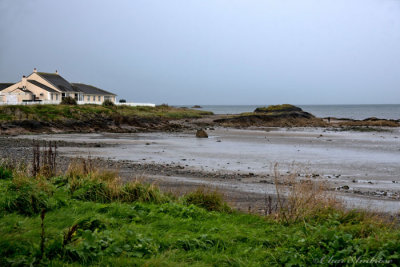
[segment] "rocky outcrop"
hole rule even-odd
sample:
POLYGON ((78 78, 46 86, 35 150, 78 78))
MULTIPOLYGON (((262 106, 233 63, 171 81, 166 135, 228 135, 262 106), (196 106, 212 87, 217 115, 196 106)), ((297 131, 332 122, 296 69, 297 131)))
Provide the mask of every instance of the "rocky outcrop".
POLYGON ((256 126, 279 127, 309 127, 307 126, 317 127, 326 126, 326 123, 321 119, 317 118, 310 113, 304 111, 300 108, 292 105, 284 104, 286 105, 280 105, 258 108, 252 113, 246 113, 238 115, 220 119, 214 120, 215 123, 220 124, 225 126, 244 127, 256 126))

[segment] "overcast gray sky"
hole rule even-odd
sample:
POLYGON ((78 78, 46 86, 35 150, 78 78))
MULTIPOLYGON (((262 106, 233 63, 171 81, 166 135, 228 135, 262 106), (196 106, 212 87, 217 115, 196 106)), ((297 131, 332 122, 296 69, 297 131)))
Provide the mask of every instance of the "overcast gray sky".
POLYGON ((54 72, 57 68, 63 77, 72 82, 83 82, 111 91, 130 101, 177 104, 275 104, 282 103, 305 104, 329 104, 400 103, 400 0, 195 0, 112 0, 71 0, 65 1, 43 0, 0 0, 0 82, 16 82, 24 75, 30 74, 35 66, 40 71, 54 72))

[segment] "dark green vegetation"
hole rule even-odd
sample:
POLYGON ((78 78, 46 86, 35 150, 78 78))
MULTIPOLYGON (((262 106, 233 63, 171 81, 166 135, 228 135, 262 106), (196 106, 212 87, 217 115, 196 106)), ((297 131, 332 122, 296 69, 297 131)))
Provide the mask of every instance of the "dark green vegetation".
POLYGON ((302 109, 293 105, 287 104, 282 104, 280 105, 271 105, 267 107, 260 107, 255 109, 254 112, 272 113, 279 112, 291 112, 295 111, 300 112, 302 111, 302 109))
POLYGON ((77 105, 77 103, 76 99, 75 99, 71 97, 64 97, 66 98, 62 99, 61 104, 64 105, 77 105))
POLYGON ((114 102, 110 101, 112 100, 107 99, 101 104, 106 107, 110 107, 115 106, 114 102))
POLYGON ((180 108, 169 107, 168 105, 162 105, 155 107, 145 107, 117 106, 105 101, 103 105, 32 105, 10 106, 0 106, 0 133, 11 134, 35 132, 96 132, 100 131, 105 132, 126 132, 149 131, 176 131, 185 127, 182 123, 174 123, 175 120, 194 118, 200 118, 206 115, 212 115, 211 112, 180 108))
POLYGON ((108 171, 95 171, 88 160, 80 164, 74 163, 65 174, 49 177, 38 172, 36 177, 31 177, 24 166, 15 167, 10 164, 1 164, 0 172, 0 266, 48 265, 57 266, 101 265, 126 266, 256 266, 284 265, 295 266, 328 265, 340 261, 352 265, 356 260, 386 262, 393 266, 400 264, 400 230, 394 226, 383 223, 365 213, 325 207, 298 220, 282 222, 277 214, 265 217, 235 212, 229 209, 218 194, 201 189, 180 198, 161 193, 154 185, 145 185, 136 181, 124 184, 119 181, 116 173, 108 171))
POLYGON ((172 119, 193 118, 197 118, 206 115, 211 115, 211 112, 171 107, 167 105, 163 105, 155 107, 133 107, 122 105, 123 106, 103 105, 91 105, 79 105, 75 106, 63 105, 27 105, 5 106, 0 106, 0 121, 6 121, 30 119, 40 121, 51 121, 69 119, 84 120, 101 116, 112 118, 123 117, 142 117, 146 118, 153 117, 172 119))

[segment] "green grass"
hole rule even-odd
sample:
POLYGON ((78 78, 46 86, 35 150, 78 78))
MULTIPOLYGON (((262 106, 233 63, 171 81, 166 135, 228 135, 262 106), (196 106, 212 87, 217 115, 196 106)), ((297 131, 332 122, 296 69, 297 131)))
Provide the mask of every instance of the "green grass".
POLYGON ((115 174, 72 168, 66 174, 48 179, 28 177, 17 171, 0 179, 0 266, 21 266, 33 264, 60 266, 100 265, 129 266, 267 266, 275 265, 302 266, 319 265, 320 261, 329 266, 329 260, 344 261, 352 265, 353 259, 390 261, 393 266, 400 264, 400 230, 393 226, 375 221, 365 213, 327 209, 295 223, 285 224, 271 218, 230 211, 216 194, 200 190, 178 199, 161 193, 156 187, 135 182, 126 185, 118 183, 115 174), (44 221, 45 242, 43 259, 40 260, 41 222, 39 214, 42 209, 47 209, 44 221))
POLYGON ((119 106, 84 105, 18 105, 14 106, 0 106, 0 122, 3 121, 22 120, 29 119, 41 121, 61 121, 67 119, 86 120, 100 116, 107 118, 128 118, 133 117, 156 118, 176 119, 193 118, 197 118, 206 115, 212 115, 212 112, 180 108, 176 108, 165 105, 154 107, 141 107, 119 106))
POLYGON ((301 109, 293 105, 289 104, 283 104, 279 105, 271 105, 267 107, 260 107, 255 110, 255 112, 282 112, 297 111, 301 111, 301 109))

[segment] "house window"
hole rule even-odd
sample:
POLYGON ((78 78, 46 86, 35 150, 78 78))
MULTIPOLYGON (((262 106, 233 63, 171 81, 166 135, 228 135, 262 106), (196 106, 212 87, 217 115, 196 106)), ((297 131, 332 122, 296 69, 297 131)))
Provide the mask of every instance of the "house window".
POLYGON ((93 96, 93 101, 96 101, 95 96, 93 96))
POLYGON ((51 93, 51 99, 53 102, 54 95, 55 94, 51 93))
POLYGON ((56 95, 56 99, 58 102, 59 98, 59 95, 57 93, 56 95))
POLYGON ((66 95, 65 93, 62 93, 62 99, 64 99, 66 95))
POLYGON ((100 103, 101 99, 101 96, 98 96, 98 100, 100 103))
POLYGON ((87 96, 87 101, 90 101, 90 96, 87 96))

